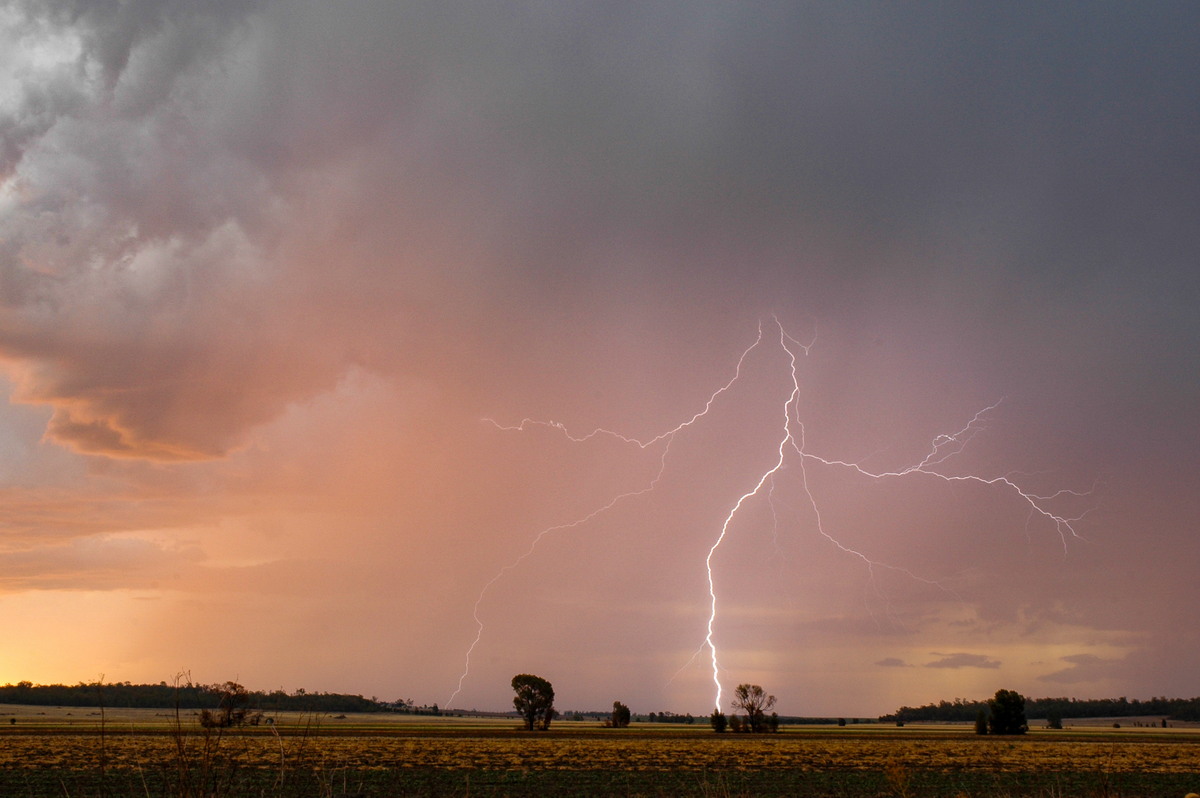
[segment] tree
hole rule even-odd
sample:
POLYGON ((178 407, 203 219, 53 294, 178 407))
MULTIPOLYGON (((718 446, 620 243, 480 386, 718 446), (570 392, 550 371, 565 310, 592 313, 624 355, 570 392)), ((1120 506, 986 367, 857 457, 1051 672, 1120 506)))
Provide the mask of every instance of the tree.
POLYGON ((765 732, 768 727, 765 711, 772 708, 775 704, 776 700, 775 696, 766 694, 761 685, 741 684, 735 690, 732 705, 733 709, 740 709, 746 713, 749 730, 756 733, 765 732))
POLYGON ((974 730, 977 735, 986 735, 988 732, 988 717, 986 712, 981 707, 977 712, 974 724, 974 730))
POLYGON ((511 685, 516 694, 513 700, 514 706, 523 719, 526 730, 547 730, 556 714, 553 707, 554 691, 550 682, 538 676, 529 674, 520 674, 513 677, 511 685))
POLYGON ((631 719, 631 713, 629 708, 619 701, 614 701, 611 719, 611 725, 615 728, 624 728, 629 726, 631 719))
POLYGON ((715 709, 710 717, 710 723, 713 729, 718 733, 723 733, 726 731, 728 724, 727 716, 718 709, 715 709))
POLYGON ((1047 729, 1061 730, 1063 728, 1062 723, 1062 712, 1056 708, 1051 708, 1046 712, 1047 720, 1047 729))
POLYGON ((227 728, 246 724, 257 725, 261 713, 251 714, 248 707, 251 696, 243 686, 233 681, 228 681, 223 684, 209 689, 219 695, 219 706, 216 714, 207 709, 201 711, 199 721, 204 728, 227 728))
POLYGON ((1025 698, 1016 691, 1001 689, 996 692, 994 698, 988 700, 988 706, 990 711, 989 730, 992 734, 1011 735, 1024 734, 1028 729, 1025 713, 1025 698))

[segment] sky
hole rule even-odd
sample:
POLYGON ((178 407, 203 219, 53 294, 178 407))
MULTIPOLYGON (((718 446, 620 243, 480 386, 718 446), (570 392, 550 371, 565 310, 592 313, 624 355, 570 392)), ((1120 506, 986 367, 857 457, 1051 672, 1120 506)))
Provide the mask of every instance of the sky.
POLYGON ((1033 696, 1199 696, 1200 368, 1200 8, 1196 4, 555 2, 473 3, 9 0, 0 18, 0 682, 236 680, 253 689, 322 690, 486 710, 510 707, 512 675, 535 672, 554 683, 558 708, 708 713, 741 682, 762 684, 782 714, 872 716, 931 701, 987 697, 1002 687, 1033 696))

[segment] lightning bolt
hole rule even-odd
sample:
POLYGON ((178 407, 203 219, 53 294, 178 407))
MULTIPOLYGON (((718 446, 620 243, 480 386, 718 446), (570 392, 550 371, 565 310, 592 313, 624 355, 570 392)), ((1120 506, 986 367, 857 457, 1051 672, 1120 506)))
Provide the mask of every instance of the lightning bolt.
MULTIPOLYGON (((764 493, 775 515, 775 479, 796 458, 802 490, 813 517, 817 534, 842 553, 862 561, 873 584, 876 568, 894 571, 925 584, 953 592, 939 582, 875 559, 843 543, 825 529, 819 505, 807 478, 810 465, 846 470, 875 481, 923 478, 951 483, 967 482, 1011 492, 1028 506, 1030 519, 1041 517, 1052 524, 1066 552, 1070 539, 1082 539, 1075 527, 1085 516, 1068 517, 1054 512, 1049 505, 1062 496, 1082 497, 1091 492, 1061 490, 1049 495, 1038 495, 1021 487, 1011 473, 997 477, 945 473, 941 468, 964 449, 980 430, 985 420, 1002 402, 982 408, 956 432, 935 435, 925 455, 913 465, 894 471, 873 471, 856 462, 820 456, 808 450, 798 405, 801 393, 798 365, 800 353, 807 357, 816 339, 804 344, 789 334, 777 317, 772 316, 772 326, 778 333, 778 346, 787 357, 790 391, 779 409, 781 424, 773 462, 731 506, 705 558, 709 611, 703 641, 688 663, 707 650, 715 692, 714 706, 719 710, 724 693, 716 636, 719 602, 713 562, 745 505, 764 493)), ((489 591, 504 576, 534 554, 539 542, 549 535, 582 527, 621 503, 653 492, 665 473, 671 446, 678 435, 707 416, 717 400, 740 380, 747 356, 764 343, 764 325, 760 320, 756 339, 741 353, 731 378, 710 395, 701 409, 681 423, 654 437, 641 439, 602 428, 580 435, 571 433, 563 423, 526 418, 516 425, 502 425, 491 419, 482 420, 503 431, 522 432, 536 426, 554 429, 575 444, 584 444, 603 435, 644 450, 662 445, 658 471, 644 487, 619 494, 585 515, 568 522, 543 529, 533 537, 528 548, 483 586, 472 609, 477 632, 466 653, 464 668, 447 706, 451 706, 469 675, 472 654, 482 638, 485 627, 478 613, 489 591)), ((779 517, 775 516, 776 541, 779 517)))
POLYGON ((780 323, 775 319, 780 335, 780 344, 788 355, 792 389, 783 407, 783 435, 778 444, 775 464, 761 475, 752 489, 741 496, 729 511, 715 541, 709 550, 705 562, 710 600, 710 612, 706 627, 705 645, 709 651, 716 693, 714 706, 720 710, 723 688, 720 679, 720 670, 716 645, 714 641, 714 626, 716 622, 718 601, 713 570, 713 559, 727 535, 736 515, 747 501, 758 494, 763 487, 784 465, 789 446, 798 450, 792 431, 792 419, 795 405, 800 393, 799 380, 797 374, 797 357, 788 345, 789 341, 802 348, 807 355, 810 346, 801 345, 787 335, 780 323))
POLYGON ((771 483, 768 499, 773 502, 774 476, 786 466, 789 452, 800 458, 801 483, 814 517, 817 533, 840 551, 863 561, 873 579, 875 569, 883 568, 899 572, 919 582, 946 589, 940 582, 922 577, 909 570, 874 560, 862 552, 845 545, 826 531, 817 500, 809 485, 806 465, 810 462, 849 469, 873 480, 897 479, 917 474, 948 482, 971 482, 989 486, 1000 486, 1013 492, 1029 506, 1031 515, 1039 515, 1052 522, 1066 552, 1069 537, 1080 538, 1075 526, 1084 516, 1068 517, 1053 513, 1046 505, 1052 500, 1065 495, 1084 496, 1085 492, 1062 490, 1045 497, 1020 488, 1010 475, 988 478, 972 474, 948 475, 935 469, 962 451, 978 432, 984 418, 999 406, 997 402, 980 410, 957 432, 935 436, 927 453, 918 463, 898 471, 873 472, 854 462, 825 458, 807 451, 805 446, 804 425, 799 419, 797 403, 801 391, 797 371, 798 350, 807 355, 815 342, 803 344, 788 334, 777 318, 772 317, 779 334, 779 345, 788 356, 791 390, 783 406, 783 424, 774 465, 760 475, 754 486, 733 504, 705 560, 709 591, 710 609, 703 648, 708 648, 715 688, 715 708, 720 709, 723 692, 718 655, 714 637, 718 601, 713 570, 713 559, 729 532, 731 525, 746 502, 759 494, 767 483, 771 483))

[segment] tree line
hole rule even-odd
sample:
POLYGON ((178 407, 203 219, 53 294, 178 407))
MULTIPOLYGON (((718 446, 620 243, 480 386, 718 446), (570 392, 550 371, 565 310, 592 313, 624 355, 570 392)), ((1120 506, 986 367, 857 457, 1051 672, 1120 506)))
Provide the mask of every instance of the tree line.
MULTIPOLYGON (((1111 718, 1159 715, 1178 721, 1200 721, 1200 697, 1188 699, 1157 697, 1146 700, 1121 698, 1111 699, 1080 699, 1059 697, 1026 699, 1025 710, 1027 716, 1034 719, 1091 718, 1111 718)), ((976 720, 980 712, 988 712, 988 701, 957 698, 952 701, 942 701, 917 707, 903 706, 894 713, 879 717, 882 722, 970 722, 976 720)))
MULTIPOLYGON (((0 704, 16 704, 71 707, 100 706, 115 708, 149 708, 212 709, 219 708, 229 692, 229 683, 208 685, 187 683, 179 684, 133 684, 129 682, 36 685, 28 681, 0 686, 0 704)), ((310 693, 301 688, 290 694, 281 691, 245 691, 245 705, 263 711, 347 712, 416 711, 409 702, 388 703, 358 695, 316 692, 310 693)))
MULTIPOLYGON (((185 683, 133 684, 129 682, 36 685, 26 680, 13 684, 0 685, 0 704, 82 707, 216 709, 221 707, 230 683, 212 685, 185 683)), ((1025 699, 1025 714, 1031 719, 1114 718, 1156 715, 1179 721, 1200 721, 1200 697, 1188 699, 1157 697, 1146 700, 1121 698, 1111 699, 1081 699, 1061 697, 1025 699)), ((246 691, 244 705, 263 711, 339 712, 400 712, 416 714, 442 714, 436 705, 422 708, 407 700, 388 702, 355 694, 308 692, 301 688, 290 694, 283 691, 246 691)), ((916 707, 903 706, 895 712, 878 718, 883 722, 972 722, 990 714, 989 701, 958 698, 916 707)), ((837 719, 779 717, 766 713, 774 702, 755 685, 739 685, 734 698, 751 700, 749 710, 739 703, 731 708, 743 712, 736 727, 727 716, 725 727, 758 731, 776 729, 780 723, 833 722, 837 719)), ((666 712, 635 717, 661 723, 694 723, 698 718, 666 712)), ((629 708, 615 701, 615 716, 605 712, 603 716, 612 726, 626 726, 629 708)), ((550 717, 538 716, 533 724, 546 726, 558 714, 553 709, 553 690, 548 683, 536 685, 543 693, 548 687, 550 717)), ((709 716, 709 723, 721 723, 709 716)))

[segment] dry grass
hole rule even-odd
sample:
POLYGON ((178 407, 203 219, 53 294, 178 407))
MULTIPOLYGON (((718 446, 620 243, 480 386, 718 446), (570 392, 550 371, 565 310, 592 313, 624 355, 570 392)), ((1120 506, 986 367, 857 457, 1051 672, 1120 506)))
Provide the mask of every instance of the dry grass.
POLYGON ((626 730, 601 729, 594 724, 560 723, 549 733, 517 733, 512 720, 498 720, 361 715, 334 718, 293 715, 276 716, 271 725, 219 733, 202 730, 191 715, 152 710, 106 710, 102 736, 99 717, 82 709, 9 708, 18 722, 0 722, 0 793, 19 795, 241 795, 437 794, 506 795, 543 794, 582 795, 598 789, 623 794, 665 795, 680 791, 707 795, 772 794, 874 796, 1035 794, 1048 796, 1172 794, 1180 785, 1194 791, 1200 736, 1194 732, 1124 733, 1099 730, 1081 733, 1041 732, 1018 738, 977 737, 960 729, 864 727, 848 730, 803 728, 775 735, 717 735, 706 729, 638 725, 626 730))

